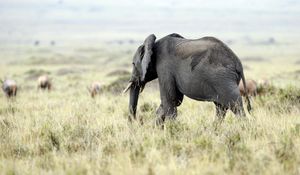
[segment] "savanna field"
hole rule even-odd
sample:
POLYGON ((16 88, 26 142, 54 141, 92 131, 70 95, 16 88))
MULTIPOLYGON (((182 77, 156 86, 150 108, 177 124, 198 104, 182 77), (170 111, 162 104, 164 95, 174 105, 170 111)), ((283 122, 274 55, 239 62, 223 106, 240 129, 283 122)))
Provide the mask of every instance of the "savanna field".
POLYGON ((155 112, 160 103, 158 85, 155 81, 147 85, 139 100, 137 115, 143 120, 143 126, 138 122, 128 123, 128 94, 122 94, 122 90, 126 86, 130 76, 132 57, 139 43, 132 46, 121 47, 114 44, 110 47, 97 46, 93 47, 71 47, 65 48, 57 46, 33 46, 15 49, 11 53, 1 53, 0 75, 1 79, 6 76, 15 80, 18 84, 19 90, 16 98, 8 101, 2 91, 0 95, 0 174, 147 174, 151 175, 158 174, 300 174, 300 60, 288 57, 271 55, 277 49, 269 48, 267 52, 253 48, 240 50, 239 46, 233 46, 233 51, 238 55, 246 55, 253 51, 262 57, 250 57, 241 58, 246 78, 257 80, 267 79, 271 85, 263 89, 261 95, 251 99, 253 111, 250 115, 247 111, 247 119, 237 119, 232 112, 228 112, 222 124, 215 124, 215 107, 213 103, 195 101, 185 97, 183 103, 178 109, 178 116, 176 120, 166 122, 164 129, 154 127, 155 112), (37 90, 37 77, 45 73, 52 78, 53 88, 50 92, 37 90), (102 85, 101 93, 92 100, 87 88, 93 81, 99 81, 102 85))

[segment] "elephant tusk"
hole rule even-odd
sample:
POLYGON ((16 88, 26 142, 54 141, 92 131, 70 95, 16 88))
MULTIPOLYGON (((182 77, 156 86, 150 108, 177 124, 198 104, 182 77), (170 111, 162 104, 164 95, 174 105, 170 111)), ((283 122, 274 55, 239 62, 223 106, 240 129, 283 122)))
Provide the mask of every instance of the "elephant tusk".
POLYGON ((123 93, 126 93, 132 85, 132 82, 129 82, 127 86, 123 91, 123 93))

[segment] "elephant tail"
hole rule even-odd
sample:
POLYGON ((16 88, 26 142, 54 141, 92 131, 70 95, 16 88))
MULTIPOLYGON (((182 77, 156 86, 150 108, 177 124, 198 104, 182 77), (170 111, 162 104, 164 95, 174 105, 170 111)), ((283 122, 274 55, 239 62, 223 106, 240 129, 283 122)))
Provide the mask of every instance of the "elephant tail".
POLYGON ((246 93, 245 94, 247 105, 247 109, 249 113, 250 113, 252 109, 249 97, 247 91, 248 93, 248 89, 247 89, 244 75, 243 71, 241 71, 241 76, 244 88, 244 89, 246 93))

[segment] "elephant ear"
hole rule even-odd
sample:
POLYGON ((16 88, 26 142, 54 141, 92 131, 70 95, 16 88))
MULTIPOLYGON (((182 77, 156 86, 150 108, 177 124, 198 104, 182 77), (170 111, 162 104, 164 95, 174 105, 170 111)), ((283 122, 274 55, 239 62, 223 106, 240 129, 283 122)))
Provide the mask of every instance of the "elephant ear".
POLYGON ((152 51, 156 38, 157 37, 153 34, 149 35, 145 40, 143 46, 144 44, 144 52, 141 65, 142 69, 142 72, 141 81, 144 81, 145 79, 145 75, 146 77, 147 70, 151 61, 151 57, 153 53, 153 51, 152 51))

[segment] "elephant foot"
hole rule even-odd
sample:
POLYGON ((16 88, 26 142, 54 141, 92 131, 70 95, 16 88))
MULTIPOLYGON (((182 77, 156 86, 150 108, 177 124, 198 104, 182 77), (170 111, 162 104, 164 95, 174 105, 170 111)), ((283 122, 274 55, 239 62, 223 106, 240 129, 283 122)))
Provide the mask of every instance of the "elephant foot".
POLYGON ((154 123, 155 128, 159 128, 164 129, 164 119, 160 117, 157 117, 155 120, 155 125, 154 123))
POLYGON ((177 115, 177 111, 176 107, 172 107, 164 109, 162 103, 157 110, 156 113, 157 117, 155 121, 155 126, 158 127, 162 127, 162 129, 164 128, 164 124, 165 120, 175 120, 177 115))
POLYGON ((128 115, 128 122, 130 123, 137 122, 141 125, 143 125, 144 124, 143 117, 139 116, 140 117, 136 117, 132 115, 128 115))
POLYGON ((242 110, 244 109, 240 107, 238 108, 233 108, 232 111, 235 115, 236 117, 241 118, 246 118, 246 114, 244 110, 242 110))
POLYGON ((214 129, 214 131, 217 131, 218 129, 222 124, 224 120, 224 118, 216 117, 217 118, 213 121, 212 125, 214 129))
POLYGON ((136 120, 136 117, 132 115, 129 114, 128 117, 128 121, 131 123, 136 120))
POLYGON ((140 125, 143 125, 144 124, 143 117, 139 116, 141 117, 138 117, 138 121, 140 125))

